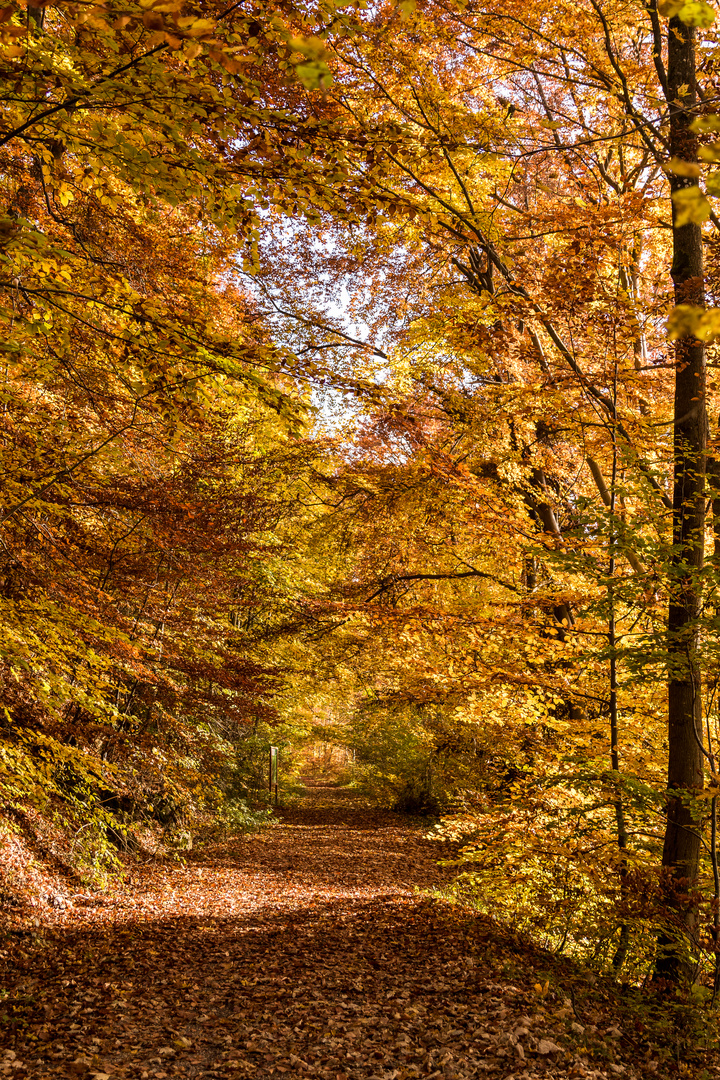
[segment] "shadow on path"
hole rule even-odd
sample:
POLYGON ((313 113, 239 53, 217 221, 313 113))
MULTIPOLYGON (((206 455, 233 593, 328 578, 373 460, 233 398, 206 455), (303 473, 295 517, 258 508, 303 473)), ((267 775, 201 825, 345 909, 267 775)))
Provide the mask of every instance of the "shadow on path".
MULTIPOLYGON (((304 805, 284 813, 282 824, 196 855, 184 866, 144 869, 125 894, 112 901, 59 913, 43 948, 26 957, 17 971, 6 972, 5 1032, 0 1075, 164 1080, 171 1077, 316 1077, 320 1080, 408 1080, 412 1077, 455 1078, 566 1075, 561 1049, 540 1053, 538 1003, 524 945, 513 958, 512 944, 487 921, 426 899, 417 889, 439 883, 446 873, 435 865, 444 851, 399 816, 357 805, 337 791, 315 788, 304 805), (508 976, 514 964, 520 981, 511 985, 508 976)), ((591 1075, 578 1066, 573 1076, 591 1075)))

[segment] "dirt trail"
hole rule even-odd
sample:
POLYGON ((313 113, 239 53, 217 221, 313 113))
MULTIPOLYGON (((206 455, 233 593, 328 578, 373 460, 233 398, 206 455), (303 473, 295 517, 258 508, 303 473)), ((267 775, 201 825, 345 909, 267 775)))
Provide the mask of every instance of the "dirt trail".
POLYGON ((622 1056, 638 1049, 618 1035, 585 1030, 560 995, 542 998, 533 987, 538 978, 523 946, 516 951, 487 921, 430 901, 418 891, 440 883, 449 872, 437 868, 444 850, 401 816, 359 808, 342 792, 315 787, 301 808, 284 812, 281 825, 192 856, 184 867, 144 868, 121 897, 104 901, 76 895, 72 907, 56 912, 42 948, 28 945, 24 961, 3 975, 8 992, 0 1053, 0 1075, 97 1078, 283 1077, 328 1080, 404 1080, 415 1076, 443 1078, 564 1076, 605 1078, 638 1075, 622 1056))

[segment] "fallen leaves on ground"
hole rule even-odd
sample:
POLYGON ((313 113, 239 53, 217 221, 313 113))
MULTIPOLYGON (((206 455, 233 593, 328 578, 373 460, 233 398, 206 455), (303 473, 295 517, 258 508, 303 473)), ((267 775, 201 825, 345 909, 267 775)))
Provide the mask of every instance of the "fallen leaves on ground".
POLYGON ((77 893, 45 913, 46 927, 31 929, 5 970, 4 1039, 0 1057, 0 1076, 128 1080, 205 1077, 347 1080, 409 1080, 416 1077, 464 1080, 487 1076, 530 1080, 534 1077, 614 1078, 666 1073, 639 1033, 624 1032, 594 1007, 583 1014, 559 989, 550 993, 535 969, 543 959, 488 920, 426 896, 419 890, 442 884, 450 871, 438 869, 437 860, 449 852, 396 814, 354 807, 338 792, 318 789, 277 826, 194 855, 185 866, 147 867, 113 900, 77 893))

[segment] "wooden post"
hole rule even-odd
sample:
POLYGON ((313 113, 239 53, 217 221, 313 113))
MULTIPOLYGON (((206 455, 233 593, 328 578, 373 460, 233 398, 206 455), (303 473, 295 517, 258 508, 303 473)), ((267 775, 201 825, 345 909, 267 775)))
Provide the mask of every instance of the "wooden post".
POLYGON ((269 751, 269 792, 272 798, 274 794, 274 804, 278 806, 278 748, 275 746, 270 746, 269 751))

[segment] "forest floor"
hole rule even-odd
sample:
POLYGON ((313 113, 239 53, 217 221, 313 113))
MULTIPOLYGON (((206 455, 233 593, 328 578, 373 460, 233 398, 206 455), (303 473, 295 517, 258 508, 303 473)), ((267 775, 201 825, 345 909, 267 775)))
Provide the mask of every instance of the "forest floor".
POLYGON ((111 897, 70 890, 60 906, 47 908, 4 954, 0 1076, 127 1080, 206 1077, 371 1080, 567 1077, 611 1080, 615 1077, 720 1076, 712 1061, 685 1060, 648 1041, 641 1022, 621 1010, 618 997, 587 973, 505 933, 495 922, 429 896, 453 872, 436 864, 451 852, 403 816, 362 806, 341 790, 315 785, 297 808, 283 811, 278 825, 189 854, 185 864, 144 865, 111 897))

